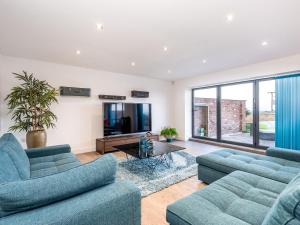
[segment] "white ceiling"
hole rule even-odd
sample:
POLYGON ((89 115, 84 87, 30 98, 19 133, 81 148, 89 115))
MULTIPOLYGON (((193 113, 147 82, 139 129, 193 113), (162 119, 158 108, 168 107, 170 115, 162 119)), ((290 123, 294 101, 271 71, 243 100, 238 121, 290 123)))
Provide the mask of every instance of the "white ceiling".
POLYGON ((300 19, 299 14, 300 0, 129 0, 0 0, 0 53, 4 55, 29 58, 104 70, 142 76, 149 76, 162 79, 174 80, 220 70, 249 64, 289 55, 300 52, 300 19), (225 18, 230 13, 234 15, 234 19, 230 24, 225 18), (97 30, 96 23, 103 23, 104 31, 97 30), (265 40, 270 44, 264 47, 260 44, 265 40), (164 46, 168 46, 168 52, 163 51, 164 46), (80 50, 81 54, 76 56, 76 50, 80 50), (136 63, 135 67, 130 66, 132 61, 136 63), (202 59, 207 59, 207 63, 203 64, 202 59))

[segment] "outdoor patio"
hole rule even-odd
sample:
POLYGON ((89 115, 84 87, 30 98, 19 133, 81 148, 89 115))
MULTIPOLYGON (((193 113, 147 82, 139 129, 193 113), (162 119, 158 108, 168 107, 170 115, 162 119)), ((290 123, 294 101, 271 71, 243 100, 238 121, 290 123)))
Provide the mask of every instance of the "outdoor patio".
MULTIPOLYGON (((237 132, 239 133, 228 134, 222 135, 222 139, 228 141, 243 143, 253 144, 253 136, 250 135, 250 133, 237 132)), ((260 140, 260 143, 258 143, 262 146, 273 147, 275 146, 275 141, 265 140, 260 140)))

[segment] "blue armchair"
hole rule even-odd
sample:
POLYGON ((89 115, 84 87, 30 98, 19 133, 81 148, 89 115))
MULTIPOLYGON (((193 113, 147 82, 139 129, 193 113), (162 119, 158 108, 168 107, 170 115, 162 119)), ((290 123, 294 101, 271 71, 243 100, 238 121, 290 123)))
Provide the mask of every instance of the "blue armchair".
POLYGON ((140 191, 132 184, 128 182, 115 182, 115 176, 117 167, 117 163, 115 159, 112 155, 106 155, 92 162, 81 165, 77 158, 72 154, 68 145, 64 145, 33 149, 24 151, 21 146, 12 134, 5 134, 0 139, 0 225, 83 225, 140 225, 141 217, 141 198, 140 191))

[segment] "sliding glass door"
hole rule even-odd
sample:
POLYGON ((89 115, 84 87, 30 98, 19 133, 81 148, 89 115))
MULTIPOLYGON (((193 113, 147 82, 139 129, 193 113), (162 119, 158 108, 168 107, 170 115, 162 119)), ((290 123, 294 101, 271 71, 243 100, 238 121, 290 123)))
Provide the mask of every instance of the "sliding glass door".
POLYGON ((253 141, 254 142, 252 129, 253 125, 253 82, 248 83, 244 83, 231 85, 222 86, 221 89, 221 139, 226 141, 244 143, 253 145, 253 141))
POLYGON ((260 146, 275 146, 275 115, 276 111, 275 102, 275 80, 269 80, 265 81, 261 81, 258 83, 259 87, 259 131, 258 136, 259 140, 258 141, 260 146))
POLYGON ((194 138, 209 139, 222 142, 237 144, 253 147, 266 148, 264 147, 274 146, 275 132, 275 79, 262 79, 257 80, 228 84, 212 86, 212 87, 193 89, 192 100, 193 107, 192 118, 192 135, 194 138))
POLYGON ((217 113, 216 115, 217 109, 217 88, 213 87, 215 88, 208 88, 196 90, 193 93, 194 97, 193 98, 193 135, 199 137, 203 137, 215 139, 217 138, 217 113))

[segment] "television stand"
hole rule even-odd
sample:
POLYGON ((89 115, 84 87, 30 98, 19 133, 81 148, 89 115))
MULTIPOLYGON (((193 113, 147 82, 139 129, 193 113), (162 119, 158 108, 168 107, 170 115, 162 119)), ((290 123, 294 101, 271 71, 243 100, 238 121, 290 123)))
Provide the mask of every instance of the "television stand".
MULTIPOLYGON (((114 146, 115 146, 133 143, 139 142, 140 137, 144 134, 135 134, 133 135, 125 135, 108 137, 100 138, 96 139, 96 151, 102 154, 109 152, 117 151, 119 150, 113 147, 114 146)), ((157 134, 152 134, 150 138, 155 141, 159 141, 159 135, 157 134)))

